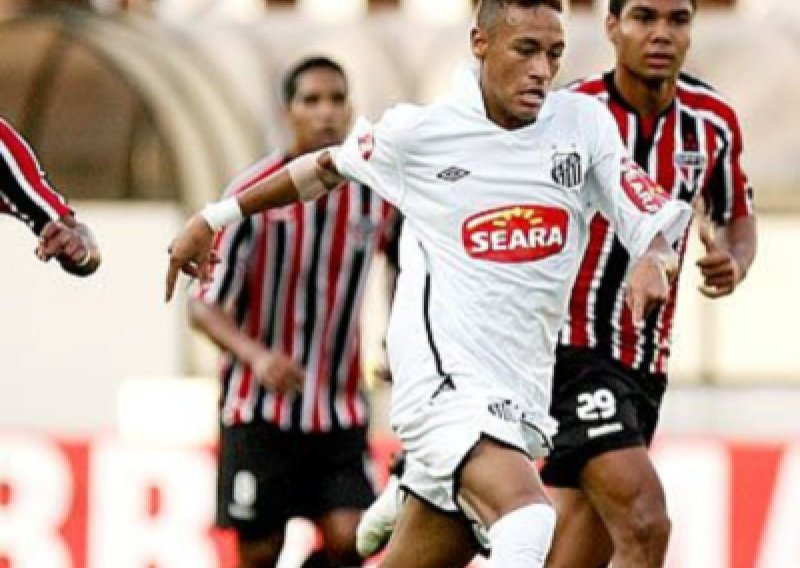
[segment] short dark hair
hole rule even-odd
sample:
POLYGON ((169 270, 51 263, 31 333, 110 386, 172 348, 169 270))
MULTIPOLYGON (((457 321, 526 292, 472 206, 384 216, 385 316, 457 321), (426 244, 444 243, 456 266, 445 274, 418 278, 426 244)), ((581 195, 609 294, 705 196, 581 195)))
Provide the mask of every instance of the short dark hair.
MULTIPOLYGON (((625 6, 630 0, 609 0, 609 13, 614 16, 619 17, 621 13, 625 6)), ((693 8, 697 10, 697 0, 690 0, 693 8)))
POLYGON ((525 8, 536 8, 542 6, 551 8, 559 12, 563 12, 563 4, 562 0, 482 0, 478 8, 476 19, 478 26, 485 29, 491 27, 495 20, 499 11, 510 6, 517 6, 525 8))
POLYGON ((283 85, 283 98, 286 105, 290 104, 293 100, 297 92, 299 80, 302 75, 309 71, 317 69, 328 69, 340 75, 345 83, 345 89, 348 89, 348 81, 346 73, 341 65, 328 57, 324 56, 313 56, 301 60, 297 63, 286 73, 283 85))

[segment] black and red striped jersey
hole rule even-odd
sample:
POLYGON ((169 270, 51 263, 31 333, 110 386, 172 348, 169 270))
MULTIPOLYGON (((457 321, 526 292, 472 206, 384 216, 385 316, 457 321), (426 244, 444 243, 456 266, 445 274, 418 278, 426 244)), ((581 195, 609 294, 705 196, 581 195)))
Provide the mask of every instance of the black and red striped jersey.
MULTIPOLYGON (((368 421, 368 408, 361 388, 360 341, 359 324, 361 303, 369 269, 375 253, 386 248, 395 237, 399 216, 393 208, 367 187, 352 182, 312 202, 301 202, 250 217, 228 227, 218 235, 216 250, 221 259, 211 283, 198 291, 196 299, 217 304, 233 315, 240 329, 270 348, 289 355, 307 371, 303 394, 280 394, 257 384, 249 367, 229 354, 223 354, 221 369, 222 384, 221 421, 225 426, 261 420, 276 424, 284 429, 317 432, 364 426, 368 421)), ((226 193, 232 195, 244 190, 271 174, 286 162, 284 155, 276 154, 264 159, 229 185, 226 193)))
POLYGON ((47 223, 72 214, 63 197, 50 186, 31 148, 6 120, 0 118, 0 213, 10 214, 24 222, 38 235, 47 223))
MULTIPOLYGON (((736 113, 712 87, 686 74, 681 74, 677 84, 677 94, 671 105, 657 117, 643 117, 627 104, 616 89, 611 72, 574 83, 570 88, 595 97, 607 105, 618 125, 622 138, 635 161, 668 192, 678 199, 690 202, 698 195, 702 196, 713 221, 719 226, 753 213, 752 191, 741 165, 743 141, 736 113)), ((673 284, 668 301, 648 317, 643 329, 636 329, 624 298, 624 282, 630 259, 606 219, 599 215, 591 221, 589 242, 572 292, 568 320, 561 334, 561 344, 593 348, 629 367, 652 373, 666 374, 669 355, 678 283, 673 284)), ((681 259, 686 249, 688 231, 680 243, 681 259)))

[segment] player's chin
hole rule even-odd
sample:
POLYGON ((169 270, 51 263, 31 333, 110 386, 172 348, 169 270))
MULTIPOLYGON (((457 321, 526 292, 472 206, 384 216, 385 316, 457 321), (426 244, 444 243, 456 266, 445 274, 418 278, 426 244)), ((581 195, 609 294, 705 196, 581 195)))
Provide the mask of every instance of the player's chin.
POLYGON ((671 66, 651 66, 645 68, 641 74, 649 82, 662 82, 674 80, 679 74, 679 70, 671 66))
POLYGON ((343 134, 333 129, 324 129, 317 132, 315 136, 315 142, 317 143, 318 149, 326 148, 332 146, 339 145, 343 142, 344 138, 343 134))
POLYGON ((522 124, 529 124, 535 122, 541 110, 541 105, 518 105, 514 110, 513 114, 517 121, 522 124))

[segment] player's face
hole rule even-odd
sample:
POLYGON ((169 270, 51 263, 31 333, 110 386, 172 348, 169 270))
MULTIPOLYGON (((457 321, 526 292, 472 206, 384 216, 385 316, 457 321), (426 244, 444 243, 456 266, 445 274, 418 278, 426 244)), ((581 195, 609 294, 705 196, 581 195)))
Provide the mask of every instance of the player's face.
POLYGON ((348 99, 346 81, 339 73, 327 68, 309 69, 298 77, 296 94, 288 106, 288 117, 298 149, 304 152, 312 151, 341 143, 346 136, 351 119, 351 107, 348 99))
POLYGON ((609 16, 607 22, 607 31, 616 51, 617 65, 623 67, 629 72, 647 82, 673 80, 677 77, 684 62, 691 38, 691 27, 694 11, 690 0, 630 0, 624 7, 619 17, 609 16))
POLYGON ((481 85, 488 114, 491 119, 506 128, 519 128, 535 121, 544 103, 545 98, 558 71, 565 46, 563 25, 561 15, 554 9, 544 6, 528 8, 511 5, 502 9, 490 29, 475 28, 472 32, 472 51, 481 63, 481 85))

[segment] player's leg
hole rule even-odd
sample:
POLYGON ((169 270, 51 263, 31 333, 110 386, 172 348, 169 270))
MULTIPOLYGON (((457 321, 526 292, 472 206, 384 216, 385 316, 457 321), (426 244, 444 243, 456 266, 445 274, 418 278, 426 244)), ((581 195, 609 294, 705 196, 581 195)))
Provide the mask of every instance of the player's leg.
MULTIPOLYGON (((548 458, 542 471, 543 480, 551 487, 566 489, 580 489, 598 514, 612 540, 615 568, 632 556, 652 556, 652 550, 666 547, 669 526, 660 484, 647 455, 647 446, 652 438, 658 419, 659 408, 666 384, 664 377, 643 374, 625 368, 590 349, 559 349, 555 371, 551 414, 559 423, 559 430, 554 439, 554 450, 548 458), (637 457, 631 461, 618 459, 629 454, 637 457), (647 510, 647 514, 640 513, 640 506, 647 510)), ((551 558, 553 568, 580 566, 583 550, 573 549, 569 537, 562 543, 560 536, 551 558)), ((575 534, 585 528, 597 532, 594 521, 582 528, 571 514, 565 514, 558 534, 575 534)), ((598 559, 600 554, 605 546, 597 548, 598 559)), ((652 564, 633 564, 646 567, 652 564)))
POLYGON ((277 562, 284 544, 284 530, 277 530, 267 534, 257 535, 247 535, 240 533, 238 535, 238 547, 237 551, 239 559, 238 568, 272 568, 277 565, 277 562))
POLYGON ((470 525, 461 514, 444 512, 432 506, 413 495, 409 495, 403 505, 388 547, 387 554, 381 564, 381 568, 464 568, 478 552, 470 525))
POLYGON ((405 456, 403 451, 397 451, 391 455, 389 467, 389 478, 385 487, 364 513, 357 528, 357 549, 362 557, 367 558, 376 553, 388 543, 397 520, 405 495, 400 486, 400 480, 405 463, 405 456))
POLYGON ((292 457, 288 450, 292 445, 277 428, 261 423, 222 428, 220 447, 218 487, 218 524, 234 529, 237 535, 239 563, 240 568, 270 568, 276 565, 283 546, 286 522, 292 515, 292 509, 295 498, 292 482, 294 470, 292 457))
POLYGON ((610 536, 603 522, 581 489, 554 488, 548 490, 557 513, 557 521, 554 539, 546 564, 547 568, 605 568, 612 558, 613 548, 610 536))
POLYGON ((582 479, 584 490, 604 523, 612 539, 614 548, 613 564, 614 568, 661 568, 664 564, 670 532, 670 525, 663 488, 645 447, 641 446, 611 451, 598 456, 589 461, 583 470, 582 479))
POLYGON ((313 451, 309 453, 306 469, 308 493, 312 500, 310 507, 311 517, 321 532, 323 539, 323 551, 329 566, 333 567, 361 565, 362 560, 356 549, 356 531, 364 510, 376 499, 373 483, 372 461, 368 450, 366 428, 358 428, 323 435, 313 441, 313 451))
POLYGON ((505 568, 534 568, 543 566, 551 543, 556 521, 554 509, 549 502, 537 472, 528 457, 518 450, 484 436, 470 452, 457 478, 459 500, 487 527, 491 548, 490 565, 505 568), (502 483, 498 478, 498 472, 502 472, 502 483))

